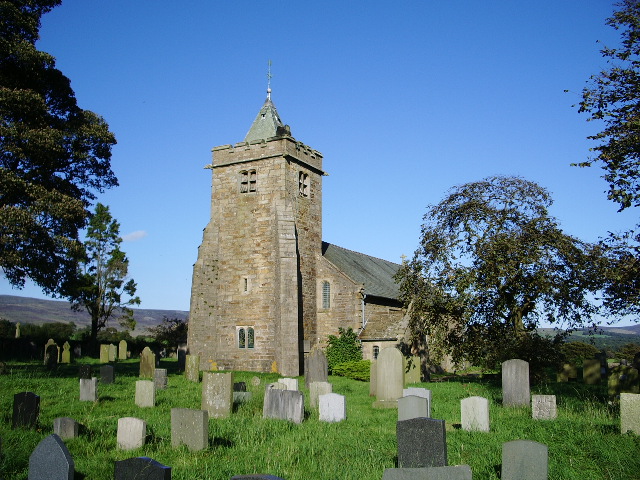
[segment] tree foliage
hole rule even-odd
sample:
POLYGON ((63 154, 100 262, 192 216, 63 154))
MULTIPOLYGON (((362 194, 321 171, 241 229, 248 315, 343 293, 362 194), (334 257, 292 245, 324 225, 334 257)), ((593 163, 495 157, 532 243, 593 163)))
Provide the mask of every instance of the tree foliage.
POLYGON ((590 300, 589 293, 597 289, 593 265, 598 252, 592 246, 562 232, 556 220, 547 211, 552 202, 549 192, 533 182, 515 177, 497 176, 453 188, 439 204, 430 207, 424 217, 419 247, 411 261, 404 262, 397 276, 400 285, 401 297, 408 309, 412 335, 419 338, 428 335, 443 352, 453 356, 454 361, 470 360, 478 365, 492 366, 520 352, 530 351, 531 355, 543 348, 545 338, 533 336, 533 332, 542 320, 570 328, 585 324, 598 309, 590 300))
POLYGON ((357 335, 352 328, 345 329, 340 327, 338 336, 333 335, 329 335, 328 340, 328 344, 326 352, 328 367, 330 374, 335 366, 342 363, 362 360, 362 347, 357 335))
POLYGON ((85 240, 86 256, 82 261, 73 285, 67 294, 75 310, 86 309, 91 318, 91 341, 95 343, 99 331, 105 327, 109 319, 118 314, 121 325, 130 331, 136 326, 130 306, 139 304, 140 300, 135 294, 137 287, 133 279, 127 279, 129 262, 124 252, 120 250, 119 223, 112 217, 108 207, 98 203, 93 214, 90 218, 85 240))
POLYGON ((175 317, 168 317, 164 316, 161 324, 147 328, 148 332, 154 337, 155 341, 165 346, 172 347, 177 347, 182 343, 187 342, 188 320, 175 317))
POLYGON ((560 349, 566 361, 577 365, 581 365, 585 359, 592 359, 601 351, 593 345, 588 343, 577 341, 573 341, 571 342, 567 342, 562 345, 560 349))
POLYGON ((78 231, 85 227, 94 193, 118 184, 110 166, 111 148, 116 142, 105 121, 95 113, 79 108, 69 80, 55 66, 55 60, 51 55, 37 50, 34 44, 38 41, 41 16, 60 4, 60 0, 0 0, 0 264, 6 277, 13 286, 22 287, 28 277, 49 294, 62 294, 66 284, 74 274, 83 250, 78 231))

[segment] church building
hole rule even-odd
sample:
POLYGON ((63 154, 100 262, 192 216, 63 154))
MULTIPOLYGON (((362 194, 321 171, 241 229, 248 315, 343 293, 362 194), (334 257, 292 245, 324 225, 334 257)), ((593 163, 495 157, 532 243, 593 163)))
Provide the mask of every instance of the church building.
POLYGON ((358 332, 365 358, 375 358, 380 350, 401 340, 405 329, 404 313, 393 276, 399 268, 398 264, 345 249, 322 241, 322 181, 325 174, 322 153, 293 138, 288 125, 283 124, 267 89, 267 98, 242 142, 214 147, 211 164, 207 166, 212 172, 211 217, 204 231, 193 272, 188 339, 189 354, 200 356, 201 368, 208 370, 214 362, 221 370, 276 371, 285 376, 299 376, 304 372, 304 356, 315 345, 325 346, 329 335, 337 335, 340 327, 358 332))

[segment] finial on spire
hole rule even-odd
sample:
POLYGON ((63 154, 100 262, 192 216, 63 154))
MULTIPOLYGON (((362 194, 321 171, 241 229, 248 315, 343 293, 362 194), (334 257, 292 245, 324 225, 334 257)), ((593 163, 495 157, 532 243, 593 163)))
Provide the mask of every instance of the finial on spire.
POLYGON ((268 71, 267 76, 268 82, 267 95, 267 99, 270 100, 271 100, 271 89, 270 84, 272 76, 271 71, 271 67, 272 63, 271 60, 268 60, 268 71))

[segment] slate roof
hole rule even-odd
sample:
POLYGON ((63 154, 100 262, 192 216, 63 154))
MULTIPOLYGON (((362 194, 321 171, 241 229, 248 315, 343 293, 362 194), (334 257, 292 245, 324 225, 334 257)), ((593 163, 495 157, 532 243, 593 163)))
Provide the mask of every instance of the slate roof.
POLYGON ((399 299, 399 289, 393 278, 400 267, 398 264, 349 250, 326 242, 322 242, 322 255, 340 270, 355 282, 364 285, 364 294, 368 295, 391 299, 399 299))
POLYGON ((269 96, 262 107, 244 139, 245 142, 251 142, 257 140, 267 139, 276 136, 277 129, 284 126, 278 114, 276 109, 269 96))

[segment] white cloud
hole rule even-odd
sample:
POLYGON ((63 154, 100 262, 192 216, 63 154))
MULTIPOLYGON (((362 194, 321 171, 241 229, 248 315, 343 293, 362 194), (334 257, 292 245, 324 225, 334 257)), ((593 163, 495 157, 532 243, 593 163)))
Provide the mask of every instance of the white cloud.
POLYGON ((148 235, 146 231, 142 230, 138 230, 128 234, 124 235, 121 237, 124 242, 131 242, 140 240, 148 235))

